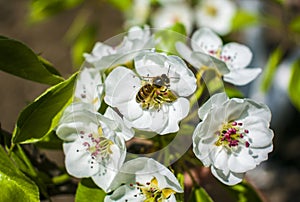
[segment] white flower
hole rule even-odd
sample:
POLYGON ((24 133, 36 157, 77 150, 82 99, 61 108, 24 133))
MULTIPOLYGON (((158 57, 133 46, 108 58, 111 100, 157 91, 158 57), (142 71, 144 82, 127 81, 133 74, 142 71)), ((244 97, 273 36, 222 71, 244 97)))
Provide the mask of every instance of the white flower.
POLYGON ((117 201, 132 202, 130 201, 139 202, 149 201, 170 202, 176 202, 175 193, 182 193, 183 191, 178 181, 174 175, 164 166, 158 162, 149 158, 142 157, 129 161, 125 163, 116 177, 113 183, 111 189, 115 191, 111 194, 106 196, 104 200, 106 202, 117 201))
POLYGON ((102 79, 99 71, 93 68, 88 68, 84 67, 80 73, 79 73, 75 89, 75 101, 79 101, 83 102, 88 103, 94 106, 96 112, 100 107, 101 105, 101 98, 103 90, 102 79))
POLYGON ((192 51, 184 44, 182 42, 178 42, 176 45, 177 50, 182 56, 185 59, 189 62, 195 67, 200 68, 203 66, 216 66, 217 68, 224 77, 224 81, 237 85, 244 85, 250 82, 256 78, 260 74, 261 70, 260 68, 246 68, 252 60, 252 53, 248 47, 244 45, 238 43, 232 42, 227 44, 223 46, 222 41, 219 36, 218 36, 208 28, 203 28, 196 31, 192 36, 191 41, 192 51), (207 57, 206 53, 207 54, 213 57, 207 57))
POLYGON ((210 166, 213 175, 226 185, 233 185, 242 181, 245 172, 249 171, 268 158, 268 153, 272 151, 273 147, 272 143, 273 131, 269 128, 269 124, 271 117, 270 111, 266 105, 258 103, 249 99, 228 99, 225 93, 213 95, 199 110, 199 116, 202 121, 198 125, 195 130, 193 136, 193 150, 195 154, 202 162, 206 166, 210 166))
POLYGON ((146 23, 151 9, 151 0, 133 0, 132 5, 132 7, 125 13, 126 15, 127 20, 126 21, 126 27, 134 25, 141 25, 146 23))
POLYGON ((89 104, 77 102, 71 105, 66 109, 60 121, 60 123, 56 131, 58 136, 64 141, 63 145, 63 149, 66 156, 65 161, 67 172, 71 175, 78 178, 91 177, 96 184, 105 191, 109 191, 108 188, 110 184, 125 160, 126 152, 125 139, 128 139, 133 136, 133 133, 130 134, 131 129, 123 128, 124 124, 120 123, 121 118, 116 118, 112 120, 107 117, 117 117, 118 115, 112 109, 108 108, 108 116, 106 117, 93 111, 93 107, 89 104))
POLYGON ((230 32, 231 28, 231 23, 232 19, 235 15, 237 9, 235 4, 232 1, 228 0, 202 0, 200 4, 196 7, 195 14, 197 25, 200 27, 208 27, 215 31, 216 32, 221 35, 224 35, 230 32))
POLYGON ((162 29, 163 28, 167 28, 172 26, 176 23, 181 23, 185 26, 187 34, 189 34, 192 32, 193 24, 193 17, 191 8, 185 3, 169 3, 171 4, 166 4, 159 8, 157 10, 152 16, 152 17, 151 21, 154 28, 158 28, 162 29))
POLYGON ((179 131, 178 122, 184 118, 189 113, 189 103, 188 98, 183 98, 190 95, 196 90, 196 80, 193 74, 179 57, 175 56, 168 56, 154 52, 146 52, 137 56, 134 61, 136 73, 129 69, 124 67, 118 67, 111 72, 105 81, 105 88, 106 94, 104 99, 107 104, 118 109, 123 116, 124 120, 128 126, 143 130, 156 132, 160 134, 165 134, 179 131))
POLYGON ((112 47, 100 42, 97 42, 94 47, 91 54, 84 53, 84 56, 87 62, 92 64, 99 70, 104 70, 110 67, 126 63, 133 59, 133 57, 139 53, 139 51, 154 48, 155 44, 155 41, 153 37, 150 32, 149 26, 145 25, 143 30, 141 27, 135 26, 130 28, 126 36, 124 37, 122 43, 115 47, 112 47))

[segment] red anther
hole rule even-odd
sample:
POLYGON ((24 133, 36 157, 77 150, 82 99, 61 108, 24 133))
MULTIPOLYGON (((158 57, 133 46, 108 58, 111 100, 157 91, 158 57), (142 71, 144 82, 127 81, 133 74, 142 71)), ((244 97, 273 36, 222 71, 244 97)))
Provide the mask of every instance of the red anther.
POLYGON ((245 145, 247 148, 250 146, 250 143, 247 141, 246 140, 245 145))

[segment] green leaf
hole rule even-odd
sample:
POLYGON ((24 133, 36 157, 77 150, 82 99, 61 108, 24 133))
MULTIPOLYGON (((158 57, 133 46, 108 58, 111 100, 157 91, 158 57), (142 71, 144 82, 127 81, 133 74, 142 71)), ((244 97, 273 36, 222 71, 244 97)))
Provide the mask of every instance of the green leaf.
POLYGON ((73 8, 77 6, 83 2, 83 0, 50 0, 52 1, 46 0, 32 0, 30 4, 30 8, 29 19, 31 23, 35 23, 40 22, 62 11, 73 8))
POLYGON ((286 0, 274 0, 280 4, 284 4, 286 0))
MULTIPOLYGON (((16 145, 11 152, 10 156, 18 168, 19 169, 24 173, 32 179, 39 188, 40 193, 44 196, 48 198, 49 198, 49 196, 47 192, 47 186, 45 183, 49 184, 49 180, 45 182, 44 181, 44 176, 41 175, 41 172, 38 172, 34 166, 33 165, 31 161, 36 161, 31 158, 31 160, 23 150, 21 146, 20 145, 16 145)), ((48 163, 47 165, 49 167, 50 167, 48 163)))
POLYGON ((63 109, 69 104, 72 99, 73 89, 77 74, 75 74, 67 80, 54 86, 50 88, 39 97, 33 102, 26 107, 21 113, 19 117, 15 128, 13 134, 12 143, 30 143, 38 141, 42 138, 48 133, 51 132, 58 122, 63 109))
POLYGON ((64 80, 64 79, 56 74, 53 74, 54 69, 52 66, 52 71, 49 71, 49 68, 44 66, 43 60, 41 63, 41 59, 37 57, 35 53, 30 49, 22 43, 12 39, 8 39, 3 36, 0 40, 0 70, 1 70, 19 77, 30 80, 46 84, 53 85, 58 83, 64 80))
POLYGON ((51 131, 41 139, 37 142, 35 144, 37 147, 45 149, 58 150, 62 150, 62 145, 63 141, 57 136, 55 131, 53 130, 51 131))
POLYGON ((38 56, 39 61, 40 61, 47 70, 51 73, 58 76, 62 76, 61 75, 53 66, 49 61, 45 59, 40 56, 38 56))
POLYGON ((275 73, 279 63, 281 60, 283 56, 283 51, 280 46, 272 52, 264 69, 264 72, 262 81, 261 85, 261 89, 263 92, 267 92, 269 89, 272 83, 273 79, 275 73))
POLYGON ((106 195, 106 193, 96 185, 94 183, 90 178, 85 178, 81 180, 79 184, 76 192, 76 196, 75 201, 78 202, 97 202, 104 201, 104 199, 106 195))
POLYGON ((121 11, 123 11, 123 12, 127 10, 131 7, 132 3, 132 0, 108 0, 109 4, 110 3, 121 11))
POLYGON ((226 83, 225 86, 225 91, 228 97, 231 98, 242 98, 246 97, 244 95, 237 87, 226 83))
POLYGON ((259 22, 258 17, 256 14, 248 12, 249 11, 242 10, 238 10, 232 20, 232 23, 231 27, 233 31, 240 30, 248 27, 251 26, 255 25, 259 22))
POLYGON ((11 140, 12 134, 6 131, 1 128, 1 122, 0 125, 0 145, 2 145, 6 148, 9 148, 11 145, 11 140))
POLYGON ((38 187, 28 178, 19 170, 16 168, 12 161, 11 161, 1 146, 0 149, 0 186, 1 188, 0 201, 4 201, 25 202, 23 201, 38 202, 39 200, 39 196, 38 187))
POLYGON ((90 12, 87 10, 81 10, 80 12, 73 21, 72 24, 69 29, 65 36, 66 41, 70 44, 71 48, 72 59, 73 63, 76 68, 80 67, 84 60, 83 53, 86 52, 90 52, 95 42, 96 38, 97 31, 96 26, 90 23, 88 23, 90 15, 90 12))
POLYGON ((90 52, 91 48, 92 49, 96 36, 96 29, 94 26, 88 25, 90 26, 87 26, 80 32, 78 37, 76 39, 72 45, 71 51, 72 55, 72 60, 75 67, 80 67, 80 66, 84 60, 83 53, 86 52, 90 52))
POLYGON ((293 19, 291 21, 289 25, 289 29, 294 32, 299 33, 300 33, 300 16, 298 16, 293 19))
POLYGON ((204 189, 200 187, 194 187, 192 191, 192 194, 190 200, 189 198, 189 202, 213 202, 212 198, 211 198, 205 190, 206 189, 204 189))
POLYGON ((233 186, 224 186, 235 199, 236 202, 261 202, 263 201, 259 195, 251 185, 245 181, 233 186))
POLYGON ((155 48, 164 52, 166 52, 170 54, 174 54, 178 55, 177 51, 175 47, 176 42, 181 42, 185 43, 186 39, 186 31, 184 25, 183 25, 180 23, 176 23, 171 27, 161 30, 157 31, 155 34, 155 38, 159 40, 159 42, 156 46, 155 48))
POLYGON ((300 75, 300 58, 297 60, 296 60, 292 66, 291 75, 288 89, 288 93, 291 100, 295 107, 300 111, 300 75))
MULTIPOLYGON (((177 179, 178 179, 180 186, 181 184, 182 189, 184 189, 184 175, 182 173, 178 173, 177 175, 177 179)), ((179 202, 183 202, 184 200, 184 193, 178 193, 174 196, 176 197, 176 201, 179 202)))
POLYGON ((23 150, 20 145, 16 145, 13 149, 10 155, 11 158, 19 169, 28 176, 32 177, 36 177, 37 175, 37 173, 34 167, 27 156, 23 150))

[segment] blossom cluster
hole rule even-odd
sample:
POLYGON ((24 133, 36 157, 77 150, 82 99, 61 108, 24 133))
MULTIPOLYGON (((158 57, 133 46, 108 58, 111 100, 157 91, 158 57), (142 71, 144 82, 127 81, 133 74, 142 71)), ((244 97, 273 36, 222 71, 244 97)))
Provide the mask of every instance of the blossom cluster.
POLYGON ((149 20, 153 27, 161 29, 169 27, 178 22, 183 24, 185 26, 187 34, 191 34, 193 29, 195 26, 199 28, 204 27, 208 27, 214 31, 221 35, 226 35, 231 31, 232 23, 233 19, 237 12, 238 7, 234 1, 228 0, 202 0, 192 4, 187 1, 183 0, 158 0, 154 2, 150 0, 134 0, 133 3, 132 8, 128 10, 125 16, 127 19, 126 26, 139 25, 146 24, 149 20))
POLYGON ((86 61, 80 73, 76 84, 73 103, 67 107, 62 116, 56 130, 58 137, 64 141, 63 145, 66 168, 69 174, 78 178, 91 177, 96 184, 107 193, 104 201, 176 201, 175 194, 184 192, 175 176, 168 168, 152 158, 141 157, 131 160, 126 160, 127 149, 126 144, 129 140, 134 139, 136 131, 142 131, 153 132, 161 136, 176 133, 180 130, 181 122, 187 117, 193 115, 192 110, 198 110, 199 120, 194 128, 192 137, 193 143, 193 151, 203 165, 211 168, 212 174, 224 184, 233 185, 241 182, 245 173, 267 159, 268 153, 272 151, 272 143, 273 133, 269 126, 271 114, 267 106, 249 99, 228 98, 225 93, 218 93, 214 95, 201 106, 195 106, 191 104, 191 97, 195 96, 200 84, 196 74, 208 67, 213 68, 224 81, 237 85, 244 85, 256 78, 262 69, 257 68, 246 68, 250 63, 252 56, 250 49, 244 45, 232 42, 223 46, 221 40, 214 32, 207 28, 203 28, 196 31, 191 38, 191 48, 182 42, 176 42, 178 55, 174 55, 156 51, 155 46, 160 42, 153 37, 148 26, 142 27, 132 27, 119 45, 114 47, 98 42, 90 54, 84 54, 86 61))

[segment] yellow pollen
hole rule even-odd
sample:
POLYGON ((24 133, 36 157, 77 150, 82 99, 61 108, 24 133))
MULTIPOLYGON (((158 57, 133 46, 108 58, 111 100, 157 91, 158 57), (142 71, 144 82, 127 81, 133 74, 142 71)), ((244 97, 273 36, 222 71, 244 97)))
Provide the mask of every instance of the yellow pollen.
POLYGON ((176 193, 175 191, 170 188, 166 188, 162 189, 159 188, 157 179, 155 178, 156 177, 152 178, 151 182, 146 185, 140 185, 140 189, 141 193, 147 198, 143 201, 146 202, 161 202, 170 197, 171 195, 176 193))

